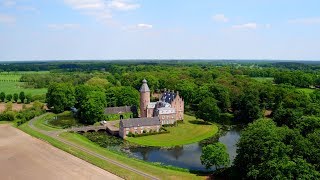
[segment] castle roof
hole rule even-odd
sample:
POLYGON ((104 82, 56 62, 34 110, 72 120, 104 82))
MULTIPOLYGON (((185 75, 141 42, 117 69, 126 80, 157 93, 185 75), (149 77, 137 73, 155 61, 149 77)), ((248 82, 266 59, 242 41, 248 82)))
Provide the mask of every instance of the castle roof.
POLYGON ((126 120, 122 120, 121 119, 120 124, 122 124, 122 127, 127 128, 135 127, 146 126, 150 126, 161 125, 161 123, 159 117, 154 117, 150 118, 144 117, 142 118, 134 118, 126 120))
POLYGON ((161 99, 163 101, 167 103, 171 103, 177 96, 177 94, 175 93, 166 91, 166 92, 163 93, 161 99))
POLYGON ((107 114, 116 114, 127 113, 132 112, 131 110, 131 106, 124 106, 120 107, 109 107, 105 108, 104 113, 107 114))
POLYGON ((141 82, 143 83, 140 89, 140 92, 150 92, 150 90, 147 84, 147 80, 145 79, 141 82))

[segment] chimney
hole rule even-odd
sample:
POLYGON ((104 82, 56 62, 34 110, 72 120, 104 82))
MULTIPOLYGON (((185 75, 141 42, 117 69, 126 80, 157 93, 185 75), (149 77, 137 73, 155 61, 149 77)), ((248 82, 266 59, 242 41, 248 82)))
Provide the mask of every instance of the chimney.
POLYGON ((174 90, 172 90, 172 93, 174 93, 174 90))
POLYGON ((179 91, 176 91, 177 97, 179 95, 179 91))
POLYGON ((166 91, 170 93, 170 89, 169 89, 166 91))

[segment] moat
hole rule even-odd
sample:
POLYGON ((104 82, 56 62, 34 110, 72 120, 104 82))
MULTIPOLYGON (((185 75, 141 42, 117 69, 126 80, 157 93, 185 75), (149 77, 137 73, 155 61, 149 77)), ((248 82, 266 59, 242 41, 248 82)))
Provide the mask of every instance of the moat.
MULTIPOLYGON (((164 165, 168 165, 192 170, 201 171, 207 171, 201 163, 200 159, 202 146, 206 142, 197 142, 199 143, 188 144, 190 145, 177 146, 169 149, 165 148, 153 147, 136 147, 128 145, 122 146, 116 145, 108 146, 108 148, 115 149, 118 151, 124 152, 131 157, 132 157, 144 160, 144 161, 160 163, 164 165)), ((226 145, 230 158, 232 163, 236 155, 236 148, 237 150, 236 144, 240 137, 240 129, 236 128, 232 128, 221 135, 218 139, 218 141, 226 145)), ((213 137, 212 141, 216 141, 213 137)))

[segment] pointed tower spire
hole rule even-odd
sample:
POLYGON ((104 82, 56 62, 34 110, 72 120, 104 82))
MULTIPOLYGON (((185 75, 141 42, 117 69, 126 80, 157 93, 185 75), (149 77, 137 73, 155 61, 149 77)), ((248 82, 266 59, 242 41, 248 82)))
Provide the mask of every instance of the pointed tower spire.
POLYGON ((145 78, 142 82, 143 83, 140 89, 140 92, 150 92, 150 90, 148 86, 147 81, 145 78))

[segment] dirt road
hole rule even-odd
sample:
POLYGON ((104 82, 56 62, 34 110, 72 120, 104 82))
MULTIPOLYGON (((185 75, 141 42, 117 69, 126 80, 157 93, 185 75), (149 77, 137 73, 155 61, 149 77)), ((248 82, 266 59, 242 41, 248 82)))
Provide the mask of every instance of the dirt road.
POLYGON ((21 179, 26 180, 38 180, 75 179, 79 180, 82 179, 90 179, 94 180, 99 179, 120 179, 120 178, 112 174, 73 156, 50 145, 42 141, 32 137, 8 125, 0 125, 0 180, 12 179, 17 180, 21 179))

